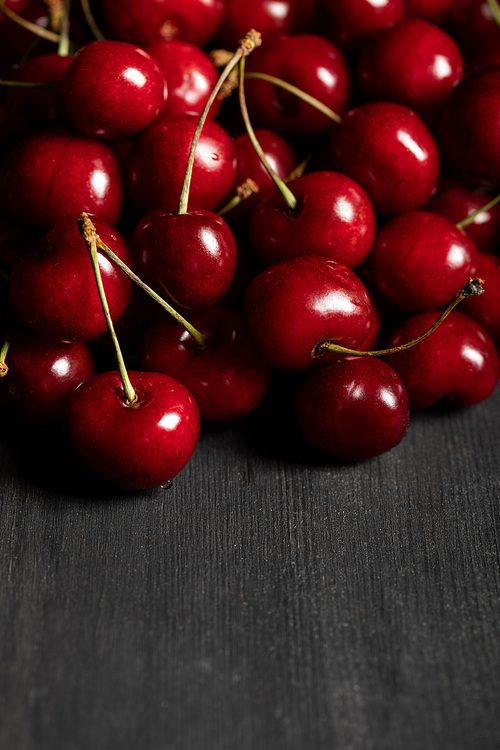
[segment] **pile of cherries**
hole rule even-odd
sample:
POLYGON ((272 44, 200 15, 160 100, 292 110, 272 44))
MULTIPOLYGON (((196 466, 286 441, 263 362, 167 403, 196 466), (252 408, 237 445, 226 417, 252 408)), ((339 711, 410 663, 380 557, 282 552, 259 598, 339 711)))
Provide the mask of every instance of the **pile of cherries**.
POLYGON ((201 421, 227 422, 248 416, 263 403, 275 370, 296 374, 295 417, 305 441, 335 458, 359 460, 375 456, 396 446, 408 431, 410 409, 425 409, 446 398, 463 407, 489 398, 499 380, 500 300, 500 11, 497 0, 187 0, 118 0, 82 1, 4 0, 0 5, 0 274, 3 287, 0 335, 0 407, 40 426, 63 422, 76 451, 96 474, 128 490, 165 485, 184 468, 196 447, 201 421), (450 302, 483 289, 444 316, 440 326, 414 346, 406 346, 430 329, 450 302), (117 350, 118 370, 102 367, 111 345, 117 350))

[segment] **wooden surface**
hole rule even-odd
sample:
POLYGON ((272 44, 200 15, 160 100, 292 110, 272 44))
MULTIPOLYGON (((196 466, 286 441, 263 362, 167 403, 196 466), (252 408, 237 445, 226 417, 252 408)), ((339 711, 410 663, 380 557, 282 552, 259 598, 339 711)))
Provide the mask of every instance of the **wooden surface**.
POLYGON ((0 677, 1 681, 0 749, 5 750, 332 750, 491 750, 500 748, 499 488, 500 394, 488 402, 465 411, 440 411, 415 416, 407 439, 388 455, 358 465, 329 463, 289 439, 291 430, 282 410, 271 403, 261 414, 236 426, 206 429, 193 459, 171 490, 125 495, 89 479, 66 447, 63 435, 29 430, 2 416, 1 479, 0 677))

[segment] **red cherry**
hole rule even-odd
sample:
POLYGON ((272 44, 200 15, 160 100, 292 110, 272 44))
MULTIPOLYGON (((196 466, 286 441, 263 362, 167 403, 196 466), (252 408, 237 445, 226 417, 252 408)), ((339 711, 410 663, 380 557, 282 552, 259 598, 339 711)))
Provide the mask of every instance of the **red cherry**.
POLYGON ((331 147, 335 168, 356 180, 366 191, 378 215, 389 216, 422 207, 430 198, 437 188, 440 169, 440 160, 437 144, 425 124, 411 109, 395 103, 373 102, 354 108, 343 117, 342 125, 333 133, 331 147))
POLYGON ((140 490, 165 485, 182 470, 191 457, 199 437, 199 415, 194 399, 186 388, 173 378, 159 373, 129 372, 129 377, 137 396, 137 403, 125 405, 119 372, 105 372, 90 378, 74 392, 69 404, 67 418, 68 434, 76 451, 91 470, 106 480, 127 490, 140 490))
POLYGON ((250 28, 258 29, 262 35, 266 45, 273 34, 280 33, 303 33, 314 28, 316 17, 316 0, 254 0, 250 3, 243 3, 239 0, 226 0, 226 9, 223 23, 217 36, 217 44, 222 47, 230 49, 234 48, 235 41, 243 37, 250 28))
MULTIPOLYGON (((469 317, 457 311, 453 311, 432 335, 410 349, 388 356, 387 360, 400 376, 408 392, 411 409, 429 408, 441 400, 449 400, 458 406, 467 406, 481 402, 492 394, 498 382, 500 369, 497 351, 491 339, 481 326, 469 317)), ((436 312, 431 311, 412 316, 395 331, 387 343, 388 347, 396 346, 416 338, 431 326, 436 319, 436 312)))
POLYGON ((424 19, 435 24, 445 25, 454 19, 458 7, 464 4, 463 0, 405 0, 409 11, 419 18, 424 19))
POLYGON ((63 343, 41 338, 24 329, 17 329, 11 340, 7 357, 8 373, 0 379, 0 407, 7 411, 36 424, 45 425, 62 420, 70 397, 77 386, 94 374, 94 363, 88 345, 79 342, 63 343))
MULTIPOLYGON (((248 71, 260 72, 282 79, 313 96, 339 115, 346 110, 350 95, 350 76, 346 61, 338 48, 323 37, 311 34, 281 35, 275 37, 254 52, 248 59, 248 71)), ((265 127, 287 135, 313 135, 332 129, 332 122, 328 117, 294 95, 270 83, 260 80, 248 80, 245 85, 247 103, 253 119, 265 127)))
POLYGON ((364 190, 351 178, 336 172, 318 171, 291 181, 287 184, 299 203, 296 212, 288 209, 279 191, 275 190, 272 195, 260 202, 252 215, 250 225, 250 239, 256 254, 267 264, 302 255, 324 255, 352 269, 365 259, 371 248, 375 232, 375 218, 372 206, 364 190))
POLYGON ((500 275, 499 260, 491 255, 480 253, 476 275, 485 281, 485 293, 477 297, 464 300, 461 306, 461 312, 465 313, 478 322, 489 334, 497 348, 500 349, 500 275))
POLYGON ((487 0, 469 0, 469 6, 466 10, 456 30, 456 36, 462 50, 469 69, 492 64, 500 64, 500 28, 495 19, 491 8, 487 0))
POLYGON ((339 357, 319 350, 317 345, 330 338, 340 345, 352 348, 360 346, 369 334, 372 323, 372 308, 369 296, 363 285, 351 270, 326 257, 305 256, 283 261, 265 269, 250 284, 244 303, 244 314, 247 324, 259 351, 272 366, 285 370, 296 371, 325 363, 339 357))
MULTIPOLYGON (((134 202, 146 212, 159 206, 175 212, 179 200, 191 143, 197 124, 197 116, 184 115, 163 119, 141 134, 131 150, 125 168, 128 191, 134 202)), ((214 210, 229 191, 233 183, 236 167, 234 145, 223 127, 209 119, 205 124, 196 150, 190 195, 190 207, 214 210)))
POLYGON ((144 50, 132 44, 107 40, 93 42, 80 49, 65 75, 63 83, 63 95, 67 112, 75 128, 85 134, 100 139, 113 139, 130 137, 145 129, 155 121, 163 109, 167 98, 167 86, 164 75, 155 60, 144 50))
POLYGON ((216 422, 233 421, 249 415, 260 405, 267 391, 271 377, 271 368, 256 352, 248 334, 241 315, 235 311, 213 308, 192 319, 193 326, 208 336, 208 347, 202 350, 181 326, 172 319, 158 321, 147 330, 142 340, 140 350, 140 365, 143 369, 166 373, 176 378, 188 388, 197 402, 201 419, 216 422))
POLYGON ((296 419, 305 438, 311 445, 336 458, 354 460, 368 459, 390 450, 402 440, 409 426, 409 402, 403 383, 391 367, 379 359, 355 357, 346 357, 339 361, 310 373, 302 384, 296 397, 295 408, 296 419))
POLYGON ((0 199, 4 212, 21 222, 47 229, 66 216, 84 211, 97 214, 100 218, 114 225, 120 217, 122 202, 122 187, 119 166, 111 150, 104 143, 61 129, 48 129, 22 141, 10 152, 0 172, 0 199))
POLYGON ((404 18, 406 12, 404 0, 322 0, 330 20, 325 33, 342 49, 348 51, 355 51, 371 37, 393 26, 404 18))
MULTIPOLYGON (((22 322, 38 335, 62 341, 88 341, 102 335, 107 329, 88 252, 79 232, 77 224, 78 216, 74 215, 59 222, 31 251, 26 254, 13 270, 9 280, 9 297, 15 313, 22 322)), ((99 252, 99 264, 112 318, 115 322, 121 317, 129 303, 131 295, 131 282, 120 270, 99 252)), ((118 232, 96 217, 92 217, 100 237, 127 265, 131 264, 128 248, 118 232)))
MULTIPOLYGON (((0 13, 0 36, 2 43, 0 54, 0 71, 1 77, 10 77, 13 71, 18 70, 20 61, 33 43, 33 34, 12 20, 5 14, 0 13)), ((50 25, 49 11, 46 3, 41 0, 5 0, 5 6, 27 20, 46 29, 50 25)), ((38 40, 37 52, 41 52, 40 45, 44 51, 50 52, 51 44, 38 40)))
POLYGON ((374 284, 380 293, 402 309, 414 312, 434 309, 448 303, 471 276, 475 275, 478 261, 478 252, 472 240, 447 219, 429 212, 415 211, 401 214, 386 224, 377 235, 370 257, 374 284))

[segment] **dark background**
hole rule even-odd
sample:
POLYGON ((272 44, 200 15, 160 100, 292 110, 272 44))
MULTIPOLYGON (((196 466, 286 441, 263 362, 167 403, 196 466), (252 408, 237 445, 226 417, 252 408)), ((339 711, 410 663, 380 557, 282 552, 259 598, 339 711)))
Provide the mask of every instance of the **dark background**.
POLYGON ((237 425, 206 428, 191 462, 169 490, 124 494, 89 477, 69 451, 63 433, 29 429, 2 415, 1 429, 0 736, 1 750, 150 750, 337 750, 490 750, 500 747, 499 491, 500 393, 486 403, 464 410, 440 410, 414 415, 408 438, 389 454, 358 464, 328 462, 296 441, 285 412, 271 400, 260 413, 237 425))

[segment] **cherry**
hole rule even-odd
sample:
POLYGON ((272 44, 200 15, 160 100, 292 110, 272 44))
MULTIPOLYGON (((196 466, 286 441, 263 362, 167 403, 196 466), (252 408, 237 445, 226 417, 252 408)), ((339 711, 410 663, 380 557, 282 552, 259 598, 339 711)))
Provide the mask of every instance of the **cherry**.
POLYGON ((85 134, 100 139, 126 138, 135 135, 153 123, 164 108, 167 97, 167 86, 164 75, 155 60, 144 50, 134 45, 115 41, 96 41, 80 49, 66 73, 63 83, 63 95, 67 112, 75 128, 85 134))
POLYGON ((40 238, 37 234, 22 226, 5 218, 0 218, 0 269, 4 271, 7 276, 20 260, 36 243, 40 238))
POLYGON ((469 69, 491 64, 500 64, 500 28, 495 19, 488 0, 469 0, 469 6, 465 12, 465 16, 457 27, 456 36, 461 47, 469 69))
POLYGON ((500 65, 491 65, 474 71, 462 80, 454 90, 444 111, 441 123, 440 139, 444 152, 454 167, 462 171, 465 176, 494 183, 500 183, 500 146, 498 135, 500 128, 500 65))
POLYGON ((200 348, 188 333, 172 319, 157 321, 146 331, 140 346, 139 362, 142 369, 165 373, 176 378, 188 388, 197 402, 201 419, 215 422, 232 421, 247 416, 259 406, 267 391, 271 377, 271 368, 256 352, 248 334, 241 315, 236 311, 213 308, 192 319, 193 325, 208 337, 207 348, 200 348))
POLYGON ((48 129, 21 141, 10 153, 0 172, 0 200, 4 213, 21 222, 48 229, 61 219, 84 209, 97 215, 109 224, 115 224, 120 217, 122 202, 122 188, 119 166, 112 152, 104 143, 63 129, 48 129))
MULTIPOLYGON (((30 251, 25 255, 13 270, 9 280, 9 297, 15 313, 22 322, 38 335, 62 341, 87 341, 96 338, 105 332, 106 326, 88 254, 77 227, 77 216, 73 215, 61 221, 30 251)), ((121 317, 129 303, 131 295, 131 281, 104 256, 100 253, 99 260, 113 321, 121 317)), ((127 246, 117 231, 95 216, 95 224, 104 241, 113 247, 117 255, 130 266, 130 257, 127 246)))
POLYGON ((497 348, 500 349, 500 307, 499 303, 500 295, 500 275, 499 260, 491 255, 480 253, 477 271, 477 275, 484 280, 485 293, 478 298, 465 300, 461 307, 461 312, 465 313, 478 322, 489 334, 497 348))
POLYGON ((296 211, 290 211, 278 190, 259 203, 252 215, 250 225, 250 239, 256 254, 267 264, 302 255, 324 255, 352 269, 365 259, 371 248, 375 232, 375 218, 372 206, 364 190, 351 178, 336 172, 318 171, 291 181, 287 184, 298 202, 296 211))
POLYGON ((6 361, 9 369, 6 375, 0 379, 0 407, 33 423, 46 425, 63 419, 70 396, 79 384, 94 375, 94 362, 88 346, 79 342, 63 343, 41 338, 28 330, 17 328, 11 339, 6 361))
POLYGON ((94 473, 126 490, 140 490, 168 484, 187 464, 195 448, 199 434, 199 415, 194 399, 186 388, 172 377, 158 373, 130 372, 129 375, 138 400, 129 405, 125 401, 119 372, 105 372, 90 378, 73 393, 68 407, 67 420, 68 434, 75 449, 84 462, 94 473))
POLYGON ((280 33, 303 33, 313 29, 316 18, 316 0, 254 0, 250 3, 241 3, 241 0, 226 0, 226 8, 223 22, 217 36, 217 44, 223 47, 232 48, 236 40, 244 36, 247 30, 251 28, 259 29, 265 41, 266 45, 273 34, 280 33))
POLYGON ((458 45, 446 32, 434 25, 418 18, 408 18, 383 33, 365 47, 358 62, 356 75, 359 88, 364 97, 372 100, 393 101, 408 106, 419 114, 425 121, 432 121, 436 119, 454 86, 458 83, 462 76, 463 66, 462 58, 458 45))
POLYGON ((372 305, 368 294, 363 285, 351 270, 328 258, 312 256, 305 256, 283 261, 265 269, 252 281, 245 296, 243 313, 258 350, 272 366, 285 370, 296 371, 327 363, 339 357, 319 350, 317 345, 332 338, 337 344, 358 348, 368 336, 372 325, 372 305))
POLYGON ((351 52, 355 51, 371 37, 393 26, 404 18, 406 13, 404 0, 323 0, 329 21, 326 33, 341 49, 351 52))
POLYGON ((335 169, 348 175, 360 184, 368 195, 377 214, 388 216, 423 207, 437 189, 440 167, 440 161, 438 147, 428 128, 414 111, 397 103, 374 102, 368 103, 351 110, 343 118, 342 124, 333 134, 330 146, 335 169))
MULTIPOLYGON (((129 193, 134 202, 145 211, 160 207, 174 211, 177 207, 190 147, 197 123, 197 117, 188 115, 164 118, 140 135, 131 150, 125 166, 126 181, 129 193)), ((211 120, 206 120, 196 152, 191 189, 190 206, 213 210, 227 194, 233 184, 236 167, 234 146, 229 136, 221 126, 211 120)))
MULTIPOLYGON (((33 34, 9 18, 6 13, 0 13, 0 36, 2 40, 2 46, 0 54, 0 71, 2 76, 9 77, 11 73, 19 68, 19 62, 33 43, 33 34)), ((50 22, 49 13, 47 5, 43 0, 5 0, 5 6, 27 20, 43 28, 47 28, 50 22)), ((50 46, 43 41, 44 52, 50 52, 44 48, 50 46)))
POLYGON ((405 0, 409 11, 419 18, 440 25, 445 25, 454 19, 457 12, 457 8, 464 4, 464 0, 405 0))
MULTIPOLYGON (((337 47, 322 37, 311 34, 281 34, 271 38, 266 45, 255 51, 248 63, 249 72, 259 72, 284 80, 319 100, 337 114, 345 112, 350 96, 350 75, 345 59, 337 47)), ((266 81, 251 79, 245 84, 248 106, 256 123, 286 135, 312 135, 331 130, 332 122, 327 116, 293 94, 266 81)))
POLYGON ((298 391, 295 403, 296 420, 307 442, 316 448, 336 458, 354 460, 368 459, 390 450, 403 440, 409 425, 409 400, 402 381, 393 369, 382 360, 351 357, 346 358, 308 374, 298 391))
MULTIPOLYGON (((491 339, 481 326, 469 317, 457 311, 453 311, 432 335, 412 348, 387 357, 386 361, 394 368, 401 378, 409 395, 411 409, 426 409, 443 400, 448 400, 459 406, 467 406, 481 402, 493 393, 499 378, 499 363, 497 351, 491 339)), ((415 338, 427 329, 435 320, 436 312, 425 312, 407 319, 390 337, 388 343, 391 347, 415 338)))

